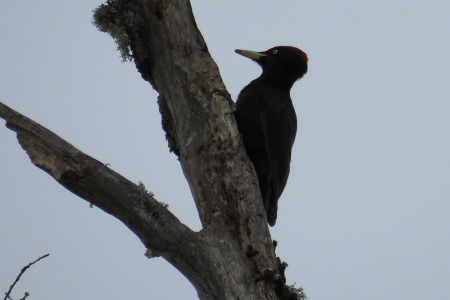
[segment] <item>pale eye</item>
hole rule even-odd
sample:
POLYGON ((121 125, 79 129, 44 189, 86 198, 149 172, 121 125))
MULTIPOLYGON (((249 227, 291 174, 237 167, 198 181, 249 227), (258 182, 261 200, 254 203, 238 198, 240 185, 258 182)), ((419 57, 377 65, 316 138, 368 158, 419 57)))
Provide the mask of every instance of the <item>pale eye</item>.
POLYGON ((276 49, 275 48, 272 52, 272 54, 277 54, 278 50, 276 49))

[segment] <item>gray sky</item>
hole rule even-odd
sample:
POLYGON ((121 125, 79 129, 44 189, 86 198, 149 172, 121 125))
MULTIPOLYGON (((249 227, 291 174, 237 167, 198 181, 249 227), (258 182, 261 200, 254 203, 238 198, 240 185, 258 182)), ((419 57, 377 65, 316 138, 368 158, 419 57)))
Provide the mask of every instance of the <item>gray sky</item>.
MULTIPOLYGON (((234 100, 243 86, 260 74, 256 64, 234 53, 235 48, 262 50, 278 45, 294 45, 306 51, 310 57, 309 73, 293 87, 292 94, 299 121, 299 129, 293 154, 291 177, 281 199, 277 225, 270 231, 278 243, 277 254, 289 264, 287 275, 289 282, 302 286, 311 300, 334 299, 356 300, 387 299, 450 299, 450 2, 409 0, 387 1, 196 1, 193 5, 198 24, 234 100)), ((0 1, 0 100, 25 114, 135 182, 141 181, 185 223, 194 229, 199 229, 198 217, 186 183, 175 156, 169 153, 160 122, 155 93, 136 71, 133 63, 122 63, 111 38, 91 25, 91 12, 101 1, 0 1)), ((147 260, 143 244, 117 220, 81 200, 60 186, 49 176, 32 165, 13 134, 1 122, 0 133, 0 292, 5 292, 24 265, 49 251, 51 255, 28 270, 15 290, 15 297, 20 298, 25 290, 31 293, 30 299, 197 299, 196 293, 187 280, 161 258, 147 260)))

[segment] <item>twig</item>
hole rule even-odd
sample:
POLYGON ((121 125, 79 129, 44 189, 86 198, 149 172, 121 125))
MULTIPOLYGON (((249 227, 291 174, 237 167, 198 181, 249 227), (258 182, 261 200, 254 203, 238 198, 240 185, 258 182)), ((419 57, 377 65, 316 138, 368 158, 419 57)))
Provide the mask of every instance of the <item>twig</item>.
POLYGON ((29 295, 29 293, 27 292, 25 292, 24 297, 19 300, 25 300, 29 295))
MULTIPOLYGON (((34 261, 23 267, 21 271, 17 277, 14 282, 10 287, 8 291, 5 295, 5 296, 4 300, 7 300, 9 297, 10 299, 10 294, 12 291, 17 282, 21 279, 20 278, 28 268, 29 268, 34 264, 46 257, 50 255, 49 254, 45 254, 34 261)), ((27 295, 28 296, 26 292, 25 296, 26 294, 25 299, 27 295)))

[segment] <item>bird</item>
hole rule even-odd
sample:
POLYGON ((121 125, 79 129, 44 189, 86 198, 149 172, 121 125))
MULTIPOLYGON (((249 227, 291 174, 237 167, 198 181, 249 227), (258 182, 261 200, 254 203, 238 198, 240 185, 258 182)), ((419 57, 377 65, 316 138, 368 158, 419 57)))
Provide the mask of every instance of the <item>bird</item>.
POLYGON ((274 227, 277 217, 278 201, 286 185, 290 171, 291 153, 297 130, 297 118, 290 95, 290 91, 294 83, 306 74, 308 67, 308 56, 304 51, 292 46, 277 46, 262 52, 236 49, 235 52, 256 62, 262 69, 262 74, 242 89, 237 98, 234 114, 247 154, 253 165, 257 175, 260 190, 268 224, 274 227))

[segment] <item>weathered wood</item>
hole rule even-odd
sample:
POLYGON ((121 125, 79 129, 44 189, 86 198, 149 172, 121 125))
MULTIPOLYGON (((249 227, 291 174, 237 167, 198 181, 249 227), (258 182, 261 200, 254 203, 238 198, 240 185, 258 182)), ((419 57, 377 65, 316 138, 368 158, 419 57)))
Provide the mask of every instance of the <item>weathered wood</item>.
POLYGON ((0 105, 0 116, 6 120, 9 128, 17 132, 19 141, 35 165, 47 172, 61 184, 71 191, 119 219, 135 233, 154 255, 161 255, 185 275, 195 287, 201 299, 279 299, 284 276, 282 268, 276 258, 273 245, 268 228, 255 173, 242 145, 233 114, 233 104, 220 76, 219 72, 196 25, 189 1, 183 0, 175 1, 123 0, 108 2, 115 5, 114 12, 122 18, 132 56, 140 73, 160 94, 158 101, 170 147, 177 154, 193 195, 203 227, 199 233, 194 233, 143 189, 77 149, 48 130, 4 105, 0 105))
MULTIPOLYGON (((248 257, 239 259, 244 263, 247 259, 254 268, 242 280, 255 281, 269 268, 277 269, 276 259, 261 202, 256 177, 241 142, 234 118, 232 101, 221 79, 219 72, 195 23, 189 1, 152 1, 136 0, 135 13, 129 14, 136 16, 129 32, 134 57, 138 70, 156 89, 161 95, 160 102, 164 102, 163 118, 169 122, 172 131, 168 133, 174 140, 181 164, 195 200, 203 226, 210 234, 219 236, 226 240, 237 239, 238 249, 233 249, 248 257)), ((238 275, 234 267, 227 270, 228 274, 238 275)), ((261 291, 265 289, 260 285, 261 291)))
POLYGON ((173 251, 177 255, 184 255, 187 249, 169 249, 176 244, 188 244, 196 241, 197 235, 179 221, 169 210, 142 187, 131 182, 102 163, 82 152, 49 130, 30 119, 13 110, 0 102, 0 117, 6 120, 6 126, 16 132, 20 144, 35 165, 49 174, 59 183, 72 192, 120 220, 134 232, 147 247, 157 254, 165 256, 167 252, 173 251))
POLYGON ((249 261, 241 259, 245 256, 238 250, 238 243, 228 235, 211 234, 207 229, 197 233, 193 232, 179 221, 171 212, 142 187, 131 182, 102 163, 82 152, 49 130, 0 102, 0 117, 6 120, 6 126, 17 133, 19 142, 35 165, 49 174, 59 183, 72 192, 120 220, 134 233, 135 233, 154 256, 162 256, 183 273, 196 287, 201 299, 236 299, 235 295, 244 294, 249 290, 248 283, 242 276, 229 276, 230 269, 241 270, 251 269, 249 261), (223 290, 222 286, 233 286, 234 289, 223 290))

